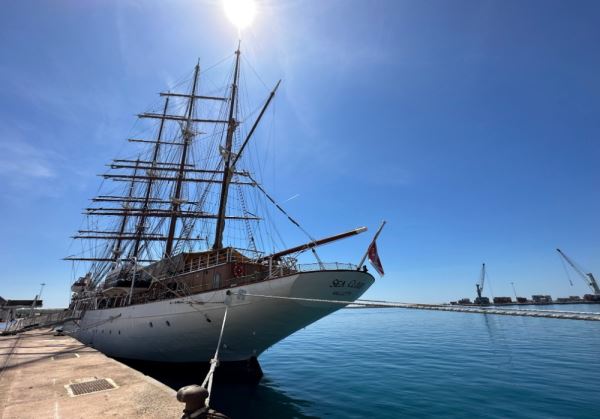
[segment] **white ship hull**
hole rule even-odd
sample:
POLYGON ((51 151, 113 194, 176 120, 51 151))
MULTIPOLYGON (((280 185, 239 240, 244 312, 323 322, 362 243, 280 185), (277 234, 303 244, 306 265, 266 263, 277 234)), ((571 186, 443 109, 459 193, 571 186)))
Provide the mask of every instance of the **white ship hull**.
POLYGON ((273 296, 335 300, 354 302, 375 282, 373 276, 366 272, 346 270, 303 272, 262 282, 179 298, 117 308, 86 311, 72 333, 78 340, 95 348, 112 357, 159 362, 208 362, 214 355, 227 302, 229 308, 219 358, 223 361, 242 361, 258 356, 268 348, 296 331, 341 308, 342 304, 279 299, 239 295, 243 293, 273 296))

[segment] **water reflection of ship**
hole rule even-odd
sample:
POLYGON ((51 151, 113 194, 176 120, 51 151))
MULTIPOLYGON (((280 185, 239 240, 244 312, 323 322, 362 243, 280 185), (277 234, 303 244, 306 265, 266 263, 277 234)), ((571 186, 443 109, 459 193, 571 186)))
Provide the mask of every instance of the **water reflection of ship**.
MULTIPOLYGON (((214 409, 227 415, 232 418, 258 419, 269 418, 298 418, 302 419, 317 417, 308 415, 303 412, 303 408, 309 405, 309 401, 300 399, 280 390, 269 379, 268 374, 260 380, 245 374, 240 374, 227 363, 220 366, 215 377, 215 385, 212 392, 211 405, 214 409)), ((132 361, 122 361, 149 376, 176 390, 192 382, 198 381, 199 377, 204 377, 210 366, 206 363, 193 363, 179 364, 132 361)))

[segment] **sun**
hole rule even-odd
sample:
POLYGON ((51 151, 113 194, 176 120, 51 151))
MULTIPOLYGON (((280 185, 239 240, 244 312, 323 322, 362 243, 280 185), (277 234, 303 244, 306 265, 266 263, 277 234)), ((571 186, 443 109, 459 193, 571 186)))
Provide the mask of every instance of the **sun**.
POLYGON ((240 31, 251 24, 256 14, 256 6, 254 0, 224 0, 224 7, 226 15, 228 18, 240 31))

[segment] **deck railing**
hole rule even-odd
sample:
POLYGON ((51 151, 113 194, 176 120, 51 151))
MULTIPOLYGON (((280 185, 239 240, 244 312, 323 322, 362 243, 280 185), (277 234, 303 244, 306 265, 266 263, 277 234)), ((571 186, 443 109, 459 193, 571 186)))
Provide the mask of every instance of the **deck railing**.
POLYGON ((48 327, 52 326, 73 318, 73 312, 69 310, 47 314, 43 314, 20 318, 15 319, 6 325, 4 332, 7 333, 13 333, 33 328, 48 327))
MULTIPOLYGON (((201 254, 197 257, 186 262, 182 271, 177 272, 177 275, 193 272, 206 269, 226 263, 251 263, 252 259, 242 255, 231 248, 227 248, 210 254, 201 254)), ((283 258, 276 263, 273 263, 271 267, 272 273, 270 276, 279 276, 283 274, 287 274, 293 271, 298 271, 302 272, 306 271, 329 270, 354 270, 358 269, 357 265, 349 263, 340 263, 336 262, 326 263, 297 264, 295 258, 283 258)), ((164 279, 168 276, 173 276, 166 274, 157 279, 164 279)), ((263 263, 267 264, 267 260, 263 263)))
POLYGON ((357 270, 358 266, 350 263, 344 263, 332 262, 330 263, 323 263, 301 264, 297 265, 297 270, 301 272, 313 271, 324 270, 357 270))
MULTIPOLYGON (((282 258, 276 261, 266 259, 261 263, 262 267, 259 271, 248 275, 237 277, 225 277, 215 282, 213 276, 209 275, 196 278, 196 283, 192 285, 186 284, 184 279, 178 281, 178 277, 184 277, 192 273, 205 270, 228 263, 256 264, 253 260, 231 249, 227 248, 210 254, 201 254, 185 263, 182 269, 175 273, 164 273, 157 277, 153 277, 154 282, 165 284, 161 287, 156 287, 148 292, 133 293, 131 304, 135 305, 155 301, 186 296, 204 292, 230 288, 268 280, 300 272, 307 272, 323 270, 333 271, 340 270, 357 270, 357 265, 337 262, 325 263, 299 264, 295 258, 282 258), (168 284, 162 281, 168 279, 176 279, 168 284)), ((99 296, 91 296, 85 304, 78 308, 105 308, 129 305, 125 298, 119 299, 99 296), (101 307, 97 304, 102 299, 106 300, 101 307)))
POLYGON ((218 265, 229 262, 234 261, 235 257, 231 251, 231 248, 227 248, 222 251, 218 251, 213 253, 205 254, 200 254, 197 258, 187 261, 184 266, 183 272, 191 272, 195 271, 209 268, 218 265))

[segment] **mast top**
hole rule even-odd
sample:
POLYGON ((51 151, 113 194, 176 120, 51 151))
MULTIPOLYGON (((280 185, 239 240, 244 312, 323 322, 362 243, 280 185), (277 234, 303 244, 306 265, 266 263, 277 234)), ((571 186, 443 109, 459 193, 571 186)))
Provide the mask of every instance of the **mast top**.
POLYGON ((226 208, 228 197, 228 190, 232 175, 231 170, 231 163, 233 143, 233 138, 238 124, 236 119, 238 84, 240 68, 240 49, 241 41, 239 41, 235 55, 236 55, 229 107, 228 127, 226 136, 224 149, 223 174, 220 193, 219 202, 218 218, 216 223, 215 234, 213 249, 219 249, 223 247, 223 235, 225 224, 226 212, 226 208))

